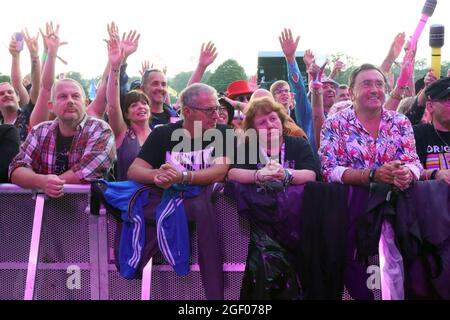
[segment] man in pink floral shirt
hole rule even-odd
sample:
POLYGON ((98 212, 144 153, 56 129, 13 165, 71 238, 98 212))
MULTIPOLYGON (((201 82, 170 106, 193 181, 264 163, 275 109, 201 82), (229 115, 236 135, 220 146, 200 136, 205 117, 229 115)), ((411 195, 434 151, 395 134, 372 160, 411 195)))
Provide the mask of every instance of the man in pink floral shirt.
POLYGON ((375 66, 368 64, 364 64, 358 68, 354 70, 350 77, 350 86, 349 90, 353 106, 327 119, 322 128, 319 152, 322 170, 325 181, 356 185, 361 185, 373 182, 391 184, 401 189, 405 189, 415 180, 419 179, 422 168, 416 151, 414 135, 410 121, 403 115, 396 112, 383 109, 385 100, 386 80, 381 71, 375 66))

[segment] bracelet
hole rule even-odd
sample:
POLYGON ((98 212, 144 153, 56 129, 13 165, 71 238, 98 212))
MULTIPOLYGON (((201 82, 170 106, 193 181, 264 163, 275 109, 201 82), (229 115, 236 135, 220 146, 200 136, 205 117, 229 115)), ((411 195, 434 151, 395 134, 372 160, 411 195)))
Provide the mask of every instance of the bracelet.
POLYGON ((399 101, 403 99, 403 97, 397 93, 394 92, 394 89, 392 92, 391 90, 390 97, 396 100, 400 100, 399 101))
POLYGON ((182 180, 181 182, 184 186, 187 182, 188 177, 188 173, 187 171, 183 171, 181 172, 182 174, 182 180))
POLYGON ((369 183, 374 183, 375 181, 375 179, 376 169, 371 169, 369 173, 369 183))
POLYGON ((285 177, 283 183, 285 187, 288 186, 289 186, 293 179, 294 178, 292 172, 286 168, 284 170, 285 173, 285 177))
POLYGON ((433 170, 430 176, 430 180, 435 180, 436 178, 436 176, 439 170, 435 169, 436 170, 433 170))
POLYGON ((255 170, 255 171, 254 177, 255 183, 260 183, 260 181, 258 177, 258 174, 259 170, 255 170))
POLYGON ((42 54, 41 60, 44 62, 46 61, 48 56, 47 54, 48 53, 44 51, 42 54))

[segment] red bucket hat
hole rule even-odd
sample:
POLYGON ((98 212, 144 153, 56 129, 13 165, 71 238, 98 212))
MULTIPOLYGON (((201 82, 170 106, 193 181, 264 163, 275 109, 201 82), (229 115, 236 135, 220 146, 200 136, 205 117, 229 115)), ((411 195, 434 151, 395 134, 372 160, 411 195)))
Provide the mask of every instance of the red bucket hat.
POLYGON ((233 99, 237 96, 240 95, 252 94, 254 90, 250 89, 248 81, 244 80, 236 80, 228 85, 227 90, 227 94, 228 98, 233 99))

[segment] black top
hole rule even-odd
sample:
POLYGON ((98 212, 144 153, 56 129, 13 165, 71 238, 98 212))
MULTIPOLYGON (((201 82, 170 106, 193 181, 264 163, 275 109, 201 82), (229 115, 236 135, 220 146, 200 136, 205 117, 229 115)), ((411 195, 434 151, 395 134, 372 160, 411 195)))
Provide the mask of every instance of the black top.
POLYGON ((8 168, 10 163, 15 156, 19 151, 20 142, 19 135, 18 131, 16 127, 12 125, 2 124, 4 125, 0 125, 0 183, 8 183, 8 168))
POLYGON ((450 169, 450 132, 444 132, 438 131, 436 132, 432 124, 421 124, 413 127, 415 136, 417 153, 421 162, 425 169, 450 169))
POLYGON ((69 170, 69 154, 74 136, 69 137, 65 137, 61 134, 59 130, 58 130, 56 142, 56 146, 55 169, 55 174, 60 175, 64 173, 69 170))
MULTIPOLYGON (((316 172, 317 177, 319 177, 319 161, 315 156, 309 143, 305 139, 298 137, 284 136, 285 149, 284 156, 281 152, 278 158, 283 167, 298 170, 308 169, 316 172)), ((234 168, 252 170, 256 170, 265 166, 267 157, 261 154, 260 150, 257 156, 250 157, 250 150, 255 153, 260 147, 254 148, 249 148, 249 143, 247 142, 238 146, 237 150, 236 163, 231 167, 234 168), (239 155, 242 155, 245 154, 245 159, 239 159, 239 155)))
MULTIPOLYGON (((229 126, 217 124, 216 130, 209 130, 204 133, 201 139, 193 139, 183 135, 182 125, 182 121, 179 122, 156 127, 150 134, 143 146, 138 156, 156 169, 166 162, 171 164, 178 170, 182 171, 186 170, 190 171, 194 171, 210 167, 216 157, 226 156, 227 152, 227 148, 226 129, 233 130, 229 126), (175 131, 180 128, 179 132, 175 131)), ((234 139, 229 138, 229 143, 228 150, 233 150, 234 146, 234 139)))

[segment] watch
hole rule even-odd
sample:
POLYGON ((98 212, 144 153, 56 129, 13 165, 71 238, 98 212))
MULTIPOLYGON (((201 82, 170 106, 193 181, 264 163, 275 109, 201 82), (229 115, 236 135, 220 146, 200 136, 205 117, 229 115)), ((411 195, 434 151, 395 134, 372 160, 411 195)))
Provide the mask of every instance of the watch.
POLYGON ((375 174, 377 169, 371 169, 369 173, 369 183, 374 183, 375 181, 375 174))

